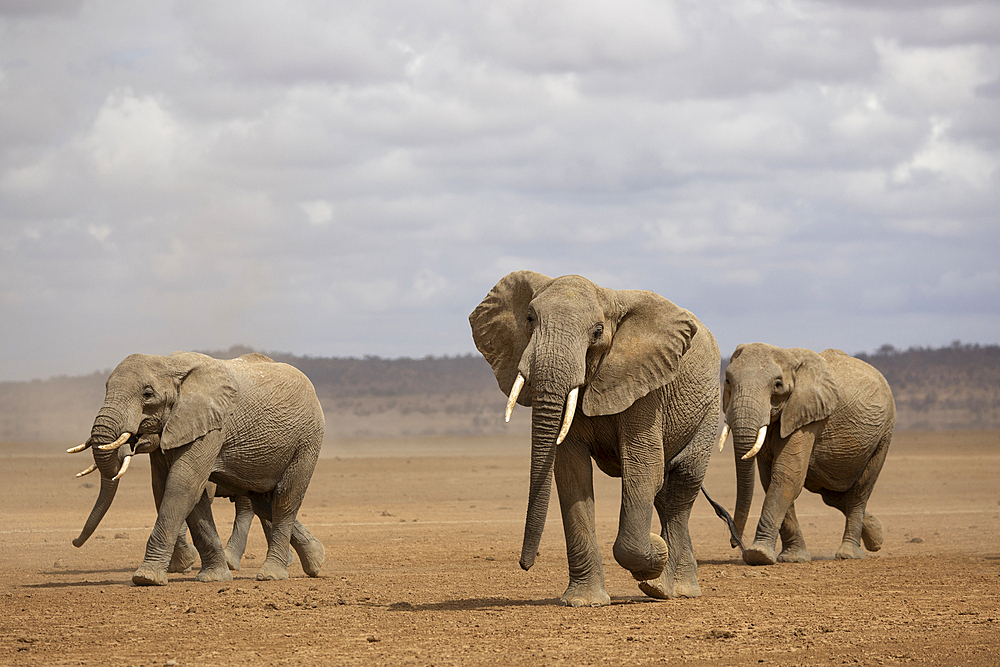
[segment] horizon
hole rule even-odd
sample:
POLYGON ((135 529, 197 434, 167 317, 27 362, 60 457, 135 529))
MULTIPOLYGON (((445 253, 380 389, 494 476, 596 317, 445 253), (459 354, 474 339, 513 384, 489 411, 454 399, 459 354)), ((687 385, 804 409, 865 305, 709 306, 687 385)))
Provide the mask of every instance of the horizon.
MULTIPOLYGON (((284 351, 268 350, 260 350, 238 343, 224 350, 191 350, 221 359, 232 358, 228 356, 214 356, 218 354, 238 356, 250 352, 255 352, 274 357, 290 357, 294 359, 359 361, 428 361, 471 358, 477 358, 487 362, 478 351, 458 354, 426 355, 419 357, 400 356, 396 357, 384 357, 377 355, 345 356, 302 355, 284 351)), ((1000 344, 992 343, 966 342, 956 339, 949 344, 941 346, 924 346, 916 345, 901 349, 887 342, 874 351, 844 351, 855 357, 878 358, 913 353, 942 351, 947 350, 970 350, 1000 348, 1000 344)), ((126 354, 113 365, 106 368, 71 375, 64 373, 43 377, 14 380, 0 380, 0 384, 46 382, 51 380, 84 378, 95 375, 102 376, 110 374, 119 361, 125 358, 126 354)), ((722 354, 723 368, 730 355, 722 354)))

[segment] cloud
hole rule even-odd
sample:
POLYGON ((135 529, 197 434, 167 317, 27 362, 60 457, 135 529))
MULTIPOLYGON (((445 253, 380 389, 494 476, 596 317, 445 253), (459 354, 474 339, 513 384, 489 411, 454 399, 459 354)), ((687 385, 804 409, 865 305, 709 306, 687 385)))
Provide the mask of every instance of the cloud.
POLYGON ((304 354, 426 355, 473 351, 465 317, 504 273, 524 267, 552 275, 579 273, 609 287, 653 289, 695 312, 728 350, 749 338, 782 344, 862 350, 879 346, 1000 340, 995 281, 1000 183, 1000 10, 989 3, 928 1, 913 3, 820 1, 799 3, 556 2, 330 4, 318 2, 144 2, 119 7, 89 2, 18 3, 0 11, 0 309, 19 326, 0 331, 0 380, 107 368, 131 352, 226 348, 235 342, 304 354))

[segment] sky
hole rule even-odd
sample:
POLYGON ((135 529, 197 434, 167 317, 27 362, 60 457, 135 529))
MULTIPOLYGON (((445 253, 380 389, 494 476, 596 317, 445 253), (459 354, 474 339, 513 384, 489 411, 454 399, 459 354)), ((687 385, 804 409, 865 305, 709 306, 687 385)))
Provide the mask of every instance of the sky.
POLYGON ((607 288, 653 290, 693 312, 717 337, 723 356, 745 341, 866 353, 888 343, 897 347, 1000 343, 1000 3, 930 0, 679 0, 426 2, 0 0, 0 382, 111 369, 128 354, 227 349, 235 344, 296 355, 418 357, 475 353, 467 315, 510 270, 529 269, 553 276, 580 274, 607 288))

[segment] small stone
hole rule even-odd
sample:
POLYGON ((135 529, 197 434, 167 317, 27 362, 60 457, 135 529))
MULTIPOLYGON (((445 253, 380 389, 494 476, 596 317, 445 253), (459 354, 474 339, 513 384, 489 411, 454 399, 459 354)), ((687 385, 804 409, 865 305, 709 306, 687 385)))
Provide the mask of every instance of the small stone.
POLYGON ((370 635, 369 637, 368 635, 367 641, 370 643, 375 643, 381 641, 378 637, 374 635, 370 635))
POLYGON ((114 535, 114 539, 125 540, 129 539, 129 535, 127 533, 123 532, 119 532, 114 535))
POLYGON ((178 665, 178 661, 175 659, 169 659, 164 663, 166 667, 174 667, 178 665))
POLYGON ((918 544, 923 543, 923 539, 919 537, 914 537, 907 542, 912 543, 918 544))
POLYGON ((59 559, 54 562, 53 567, 55 569, 66 569, 66 565, 63 559, 59 559))

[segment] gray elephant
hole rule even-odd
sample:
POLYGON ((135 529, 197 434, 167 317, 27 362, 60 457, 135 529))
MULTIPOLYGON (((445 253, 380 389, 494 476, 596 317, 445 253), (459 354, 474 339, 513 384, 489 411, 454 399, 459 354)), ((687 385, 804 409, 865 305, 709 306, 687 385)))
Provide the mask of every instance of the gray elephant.
MULTIPOLYGON (((228 568, 239 572, 254 514, 251 498, 244 495, 236 495, 218 488, 216 484, 209 482, 205 488, 209 498, 228 497, 235 505, 235 516, 231 533, 224 550, 228 568)), ((137 454, 150 454, 152 487, 156 509, 159 509, 169 468, 165 457, 159 447, 159 434, 144 434, 131 446, 118 448, 119 466, 119 480, 128 468, 130 459, 137 454)), ((186 532, 183 528, 176 541, 167 573, 183 573, 190 569, 199 557, 197 549, 186 541, 186 532)), ((267 540, 270 541, 270 523, 265 517, 258 517, 267 540)), ((82 477, 98 470, 95 463, 75 476, 82 477)), ((78 453, 88 448, 89 442, 69 449, 67 453, 78 453)), ((294 561, 291 550, 286 561, 289 565, 294 561)), ((292 542, 296 542, 296 532, 293 530, 292 542)))
POLYGON ((520 566, 527 571, 533 564, 544 526, 554 470, 565 532, 570 581, 561 601, 572 606, 601 606, 609 604, 595 531, 592 459, 609 475, 623 478, 620 523, 613 551, 616 561, 633 574, 644 594, 658 599, 700 596, 696 563, 688 528, 688 517, 703 480, 718 430, 720 353, 713 335, 692 314, 653 292, 604 289, 579 276, 550 277, 530 271, 515 271, 501 280, 469 317, 475 343, 493 369, 501 390, 508 395, 507 418, 515 402, 532 408, 530 486, 520 566), (654 506, 662 528, 660 535, 649 534, 654 506))
POLYGON ((847 520, 842 542, 835 556, 839 559, 864 558, 861 541, 870 552, 882 548, 883 524, 865 508, 888 451, 895 421, 895 403, 888 383, 874 367, 839 350, 828 349, 820 353, 800 348, 785 349, 758 343, 737 346, 725 371, 723 408, 726 424, 719 445, 723 447, 728 429, 732 431, 737 470, 736 533, 741 538, 749 513, 755 480, 752 460, 755 456, 766 496, 754 539, 742 556, 751 565, 810 561, 793 505, 803 487, 820 495, 826 504, 842 511, 847 520), (778 534, 782 542, 782 553, 774 555, 778 534))
POLYGON ((80 536, 72 542, 79 547, 89 538, 109 508, 130 459, 135 453, 150 452, 153 461, 154 497, 159 496, 156 522, 148 541, 144 560, 131 579, 138 585, 166 584, 172 553, 186 521, 201 559, 198 581, 230 580, 232 576, 212 516, 208 484, 213 482, 230 494, 249 497, 256 513, 272 522, 268 553, 256 579, 286 579, 289 543, 297 550, 305 573, 316 577, 324 557, 323 546, 295 520, 322 446, 324 423, 322 410, 311 383, 299 370, 255 353, 224 362, 201 354, 180 352, 168 356, 130 355, 109 376, 104 404, 98 413, 88 441, 75 451, 90 446, 102 478, 100 494, 80 536))

